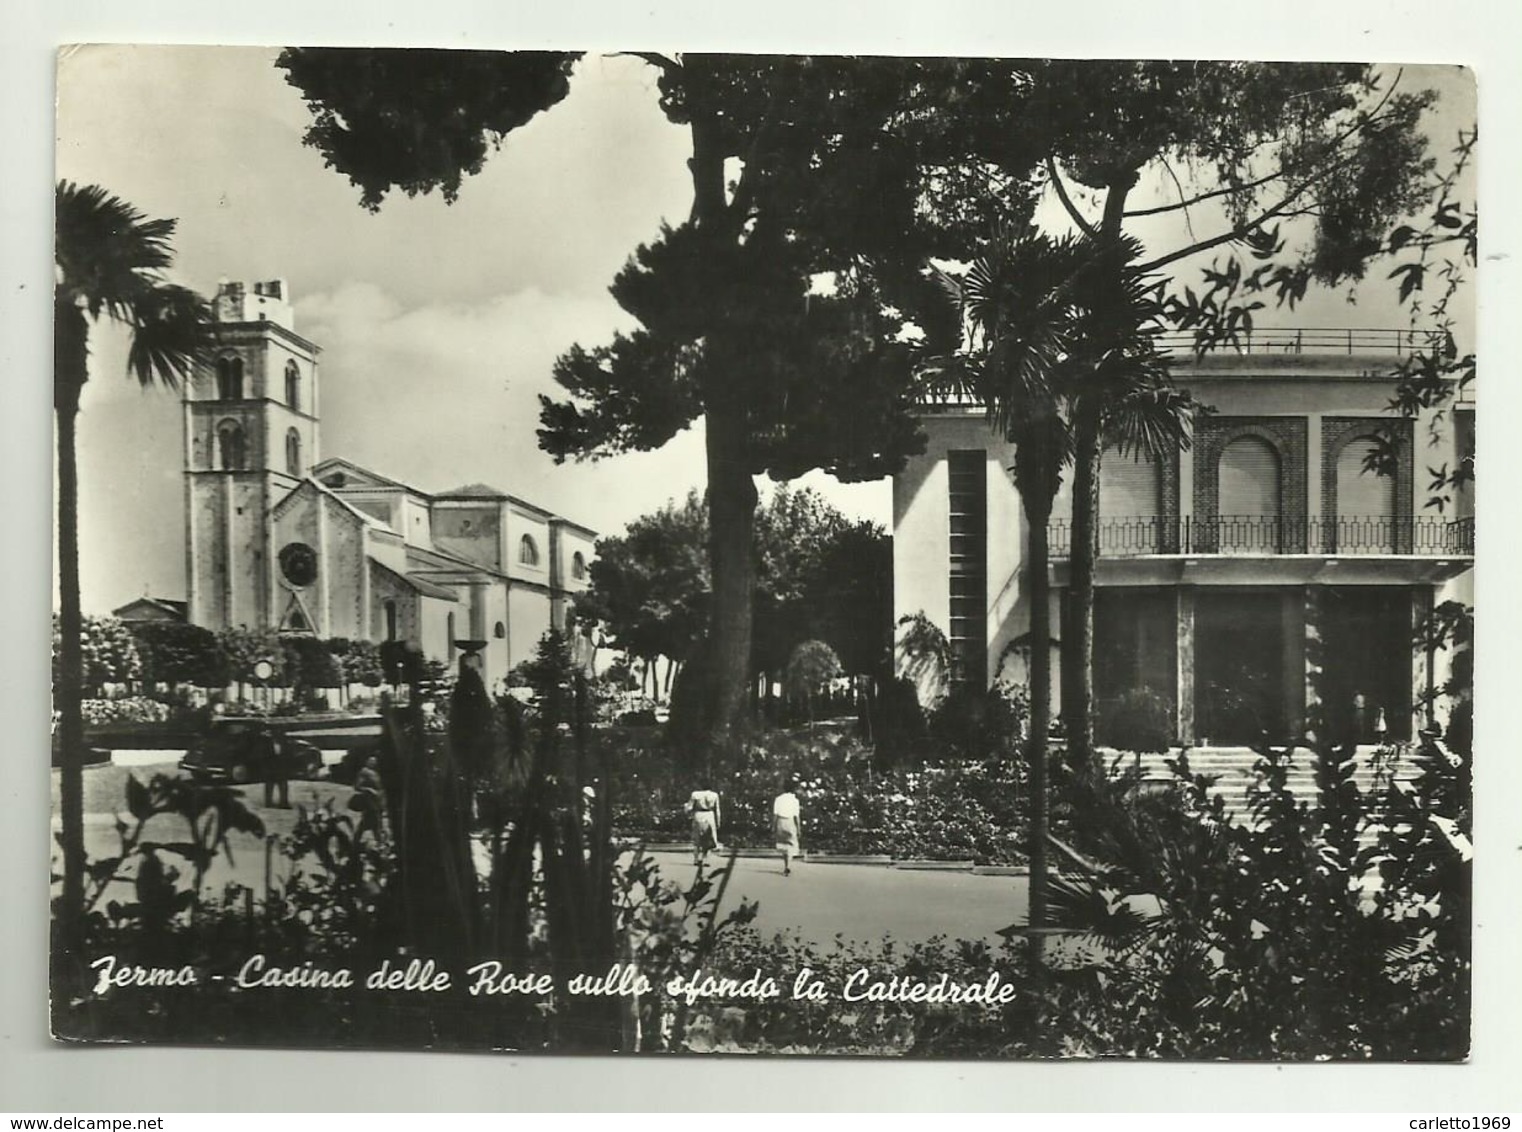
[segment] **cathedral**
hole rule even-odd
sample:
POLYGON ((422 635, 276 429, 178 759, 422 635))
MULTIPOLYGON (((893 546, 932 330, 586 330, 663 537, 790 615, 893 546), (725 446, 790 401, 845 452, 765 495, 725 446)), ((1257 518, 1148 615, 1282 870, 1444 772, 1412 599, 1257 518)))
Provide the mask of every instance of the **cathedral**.
POLYGON ((211 629, 244 626, 294 635, 411 642, 428 657, 454 664, 464 653, 477 655, 489 689, 531 655, 547 629, 567 629, 574 595, 586 588, 596 532, 482 482, 432 494, 342 459, 321 456, 319 348, 296 332, 290 296, 284 279, 252 284, 222 282, 213 303, 216 349, 183 391, 188 622, 211 629))

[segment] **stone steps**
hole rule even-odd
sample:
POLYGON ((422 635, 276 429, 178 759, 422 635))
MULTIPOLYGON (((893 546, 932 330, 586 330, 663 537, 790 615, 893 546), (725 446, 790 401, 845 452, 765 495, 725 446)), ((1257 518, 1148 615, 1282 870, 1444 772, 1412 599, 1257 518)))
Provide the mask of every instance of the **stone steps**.
MULTIPOLYGON (((1216 782, 1212 792, 1224 800, 1228 814, 1238 819, 1246 817, 1248 789, 1257 778, 1258 754, 1249 748, 1195 748, 1188 751, 1190 774, 1214 777, 1216 782)), ((1314 804, 1317 798, 1314 753, 1307 749, 1298 749, 1294 752, 1285 785, 1298 802, 1314 804)), ((1375 747, 1360 747, 1356 753, 1353 780, 1360 791, 1367 793, 1375 789, 1380 776, 1394 773, 1399 778, 1408 776, 1412 769, 1398 764, 1379 768, 1374 765, 1375 747)), ((1172 781, 1166 760, 1179 756, 1176 749, 1168 754, 1143 754, 1139 760, 1143 782, 1172 781)), ((1138 764, 1137 756, 1107 751, 1107 761, 1118 774, 1138 764)))

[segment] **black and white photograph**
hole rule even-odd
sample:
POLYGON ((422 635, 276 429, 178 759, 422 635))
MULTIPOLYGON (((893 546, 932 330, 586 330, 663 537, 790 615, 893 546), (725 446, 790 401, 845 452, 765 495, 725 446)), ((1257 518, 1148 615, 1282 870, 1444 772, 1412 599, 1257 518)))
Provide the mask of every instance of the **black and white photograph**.
POLYGON ((112 44, 62 46, 56 62, 50 1029, 60 1043, 538 1054, 670 1054, 1037 1061, 1465 1063, 1472 1047, 1479 118, 1474 71, 1454 63, 572 50, 112 44))

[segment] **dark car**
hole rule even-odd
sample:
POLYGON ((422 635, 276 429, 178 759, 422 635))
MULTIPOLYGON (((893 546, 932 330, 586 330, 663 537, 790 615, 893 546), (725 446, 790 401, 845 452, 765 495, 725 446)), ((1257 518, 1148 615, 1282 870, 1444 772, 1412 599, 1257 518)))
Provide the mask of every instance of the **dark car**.
POLYGON ((205 734, 196 740, 179 764, 181 769, 200 779, 238 783, 262 782, 267 778, 308 779, 317 777, 323 765, 320 749, 307 741, 294 738, 258 719, 225 718, 213 720, 205 734))
POLYGON ((378 738, 355 744, 346 750, 340 761, 328 768, 328 776, 333 782, 353 786, 360 771, 371 758, 379 758, 382 744, 378 738))

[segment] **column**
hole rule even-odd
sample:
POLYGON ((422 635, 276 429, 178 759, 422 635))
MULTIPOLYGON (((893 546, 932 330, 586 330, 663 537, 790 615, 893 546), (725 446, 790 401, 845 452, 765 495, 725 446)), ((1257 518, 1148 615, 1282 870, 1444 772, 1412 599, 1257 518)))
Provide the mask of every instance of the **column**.
POLYGON ((1436 724, 1436 697, 1432 694, 1437 680, 1435 649, 1425 641, 1425 630, 1433 608, 1433 590, 1428 586, 1419 585, 1412 587, 1412 609, 1411 624, 1413 641, 1422 642, 1413 651, 1412 688, 1418 690, 1420 699, 1411 706, 1420 710, 1420 717, 1413 711, 1413 718, 1421 718, 1423 727, 1430 728, 1436 724))
POLYGON ((1323 649, 1320 636, 1319 607, 1316 588, 1312 586, 1304 586, 1300 596, 1300 602, 1304 627, 1304 657, 1303 661, 1305 724, 1307 728, 1321 731, 1325 731, 1326 719, 1313 720, 1309 718, 1312 707, 1318 708, 1324 717, 1325 712, 1321 705, 1320 685, 1321 681, 1323 649))
POLYGON ((1326 471, 1323 465, 1322 415, 1313 412, 1306 417, 1307 448, 1306 453, 1306 529, 1305 552, 1313 554, 1326 553, 1333 540, 1326 535, 1335 525, 1336 515, 1326 516, 1323 512, 1323 495, 1326 490, 1326 471))
POLYGON ((1189 586, 1178 586, 1176 590, 1176 728, 1178 741, 1186 746, 1195 740, 1195 589, 1189 586))
POLYGON ((1281 594, 1281 613, 1283 716, 1286 729, 1285 738, 1293 742, 1303 736, 1307 703, 1307 683, 1304 677, 1307 670, 1307 623, 1304 595, 1302 589, 1288 588, 1281 594))
POLYGON ((471 640, 484 641, 489 640, 486 605, 487 601, 487 584, 482 582, 472 582, 469 588, 469 636, 471 640))

